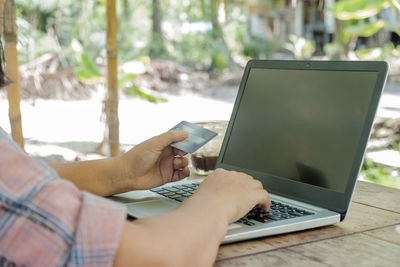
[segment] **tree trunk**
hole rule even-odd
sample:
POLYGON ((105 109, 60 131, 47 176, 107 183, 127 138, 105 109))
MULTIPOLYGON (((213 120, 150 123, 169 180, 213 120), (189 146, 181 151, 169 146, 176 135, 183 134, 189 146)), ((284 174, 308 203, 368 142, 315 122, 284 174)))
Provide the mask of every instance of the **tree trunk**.
POLYGON ((210 4, 211 6, 211 20, 213 33, 217 39, 220 36, 222 31, 220 25, 218 21, 218 9, 219 3, 218 1, 214 1, 212 0, 210 4))
POLYGON ((152 31, 152 39, 151 41, 149 54, 151 58, 156 58, 160 57, 166 53, 162 31, 161 22, 162 24, 162 17, 161 13, 160 0, 152 0, 152 24, 153 22, 152 31))
POLYGON ((119 130, 118 107, 118 89, 117 66, 117 56, 118 52, 117 41, 117 30, 116 7, 116 0, 107 0, 107 85, 108 91, 106 102, 105 104, 106 108, 106 119, 108 130, 109 137, 110 153, 111 156, 118 156, 120 152, 119 141, 119 130))
MULTIPOLYGON (((232 62, 231 55, 228 47, 226 43, 223 31, 219 21, 219 7, 222 1, 215 0, 211 0, 210 3, 211 7, 210 8, 212 28, 212 37, 216 43, 219 43, 219 49, 213 52, 212 58, 212 62, 210 68, 211 71, 217 70, 231 65, 230 63, 232 62), (220 62, 222 58, 224 62, 220 62)), ((224 1, 225 6, 227 1, 224 1)))
POLYGON ((11 129, 11 134, 15 142, 23 149, 24 145, 20 107, 20 102, 18 70, 18 64, 16 44, 17 42, 17 32, 16 19, 15 15, 16 11, 14 0, 6 0, 5 2, 4 9, 3 26, 5 45, 5 61, 7 62, 5 72, 6 76, 13 82, 7 86, 7 91, 9 106, 9 117, 11 129))
POLYGON ((162 33, 161 28, 161 15, 160 4, 160 0, 154 0, 152 1, 153 5, 153 11, 152 15, 153 25, 153 33, 157 33, 160 34, 162 33))

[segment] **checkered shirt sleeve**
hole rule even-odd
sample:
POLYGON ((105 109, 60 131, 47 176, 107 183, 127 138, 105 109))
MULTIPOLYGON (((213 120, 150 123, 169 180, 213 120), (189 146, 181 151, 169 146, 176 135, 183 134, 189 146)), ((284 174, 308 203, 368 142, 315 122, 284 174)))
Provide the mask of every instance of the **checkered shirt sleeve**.
POLYGON ((57 173, 42 162, 29 157, 12 142, 4 131, 0 127, 0 266, 111 266, 119 243, 125 221, 126 213, 124 206, 103 198, 79 190, 71 183, 58 177, 57 173))

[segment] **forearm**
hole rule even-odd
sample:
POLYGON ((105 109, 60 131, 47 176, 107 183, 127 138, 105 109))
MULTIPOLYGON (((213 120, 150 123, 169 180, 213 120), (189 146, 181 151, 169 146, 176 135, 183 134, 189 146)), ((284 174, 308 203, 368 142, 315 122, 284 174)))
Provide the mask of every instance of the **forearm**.
POLYGON ((127 185, 123 184, 119 174, 118 173, 118 164, 116 158, 109 158, 107 159, 95 160, 78 162, 62 163, 49 163, 49 166, 55 170, 61 178, 71 181, 81 190, 85 190, 101 196, 107 196, 124 191, 124 189, 127 185))
POLYGON ((127 222, 115 260, 115 266, 122 266, 126 265, 139 266, 212 266, 215 260, 219 246, 225 236, 227 229, 227 223, 221 212, 211 205, 207 205, 197 201, 197 203, 184 203, 177 209, 169 213, 150 217, 138 220, 132 223, 127 222))

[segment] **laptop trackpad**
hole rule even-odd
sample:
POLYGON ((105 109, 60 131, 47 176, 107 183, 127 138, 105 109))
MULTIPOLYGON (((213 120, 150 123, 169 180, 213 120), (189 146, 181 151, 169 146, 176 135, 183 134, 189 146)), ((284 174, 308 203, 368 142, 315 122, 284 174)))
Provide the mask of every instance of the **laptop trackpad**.
POLYGON ((154 215, 165 213, 170 211, 178 207, 180 203, 179 202, 168 199, 156 199, 152 200, 146 201, 126 204, 128 213, 130 215, 137 218, 141 218, 154 215))

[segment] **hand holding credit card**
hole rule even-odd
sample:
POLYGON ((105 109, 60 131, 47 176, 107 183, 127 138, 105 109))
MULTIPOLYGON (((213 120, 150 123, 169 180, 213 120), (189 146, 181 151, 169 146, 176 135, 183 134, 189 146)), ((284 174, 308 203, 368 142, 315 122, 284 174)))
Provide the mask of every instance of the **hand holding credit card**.
POLYGON ((183 131, 187 131, 189 134, 187 138, 183 141, 172 143, 171 146, 179 149, 185 152, 189 153, 193 153, 212 139, 218 134, 200 126, 186 121, 182 121, 172 128, 171 130, 183 131))

